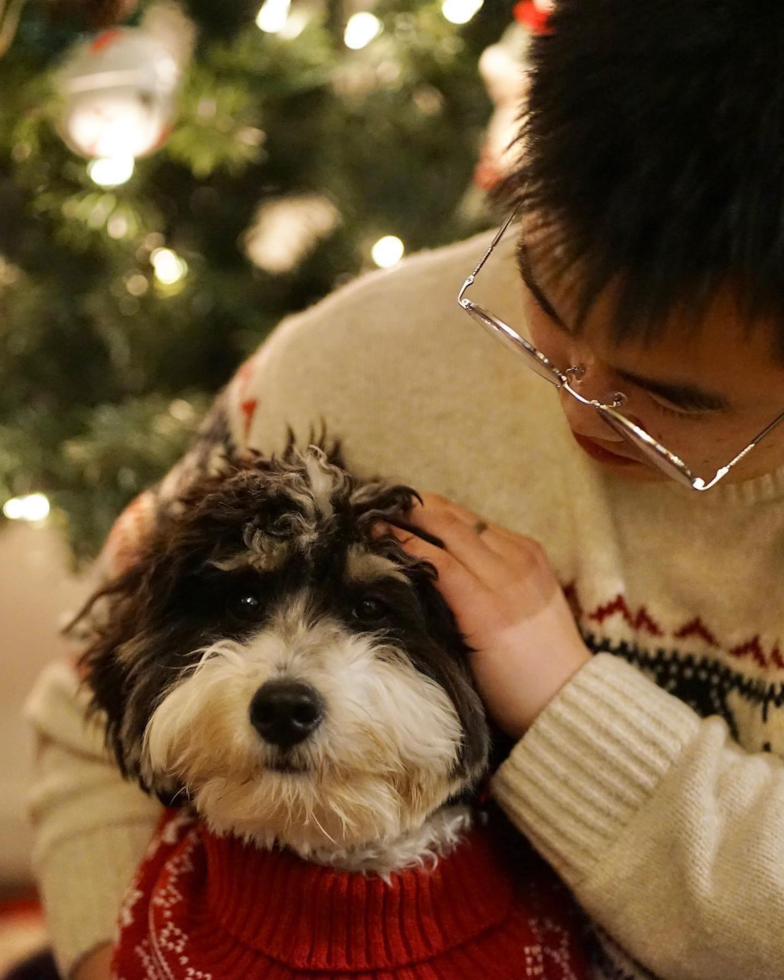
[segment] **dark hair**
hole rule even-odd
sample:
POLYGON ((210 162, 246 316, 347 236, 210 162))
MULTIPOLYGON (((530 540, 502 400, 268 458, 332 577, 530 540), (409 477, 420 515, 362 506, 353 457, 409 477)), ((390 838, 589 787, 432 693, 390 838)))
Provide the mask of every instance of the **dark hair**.
POLYGON ((578 284, 575 299, 581 321, 602 289, 618 276, 620 288, 613 340, 657 338, 667 313, 680 306, 695 316, 695 324, 720 285, 732 285, 748 323, 771 314, 782 322, 776 345, 784 359, 784 2, 776 0, 557 0, 549 31, 533 41, 530 97, 521 137, 522 159, 507 187, 539 221, 549 268, 555 276, 574 270, 578 284))

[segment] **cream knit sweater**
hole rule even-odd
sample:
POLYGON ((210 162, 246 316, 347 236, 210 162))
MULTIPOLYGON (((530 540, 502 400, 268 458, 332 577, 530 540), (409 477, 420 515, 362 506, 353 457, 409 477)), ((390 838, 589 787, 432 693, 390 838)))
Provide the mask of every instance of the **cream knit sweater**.
MULTIPOLYGON (((303 440, 322 417, 344 444, 348 463, 361 474, 381 474, 447 496, 508 527, 540 539, 572 603, 585 639, 597 653, 545 710, 494 778, 494 794, 516 823, 563 877, 596 922, 603 950, 595 970, 596 978, 659 977, 668 980, 772 980, 784 976, 784 614, 777 591, 784 578, 784 470, 698 496, 671 483, 634 484, 612 477, 573 443, 555 394, 460 311, 456 291, 488 243, 484 236, 406 261, 398 270, 366 276, 283 325, 236 377, 226 392, 234 440, 267 450, 281 448, 289 423, 303 440)), ((93 946, 111 938, 121 894, 149 838, 158 806, 120 778, 102 750, 100 731, 82 720, 83 703, 69 666, 58 662, 42 676, 27 705, 42 745, 33 810, 38 829, 36 858, 59 962, 65 971, 93 946)), ((518 278, 508 244, 483 274, 477 296, 520 324, 518 278)))

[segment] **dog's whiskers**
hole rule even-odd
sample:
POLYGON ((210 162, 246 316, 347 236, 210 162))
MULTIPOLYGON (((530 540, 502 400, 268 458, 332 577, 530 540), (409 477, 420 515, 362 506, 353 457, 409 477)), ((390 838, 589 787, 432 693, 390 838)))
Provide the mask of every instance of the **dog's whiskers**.
POLYGON ((186 787, 183 786, 171 797, 170 802, 172 804, 182 795, 187 793, 186 787))
POLYGON ((318 819, 315 815, 315 813, 311 813, 310 816, 313 821, 316 825, 321 831, 324 835, 333 845, 337 846, 337 843, 334 839, 324 828, 318 819))

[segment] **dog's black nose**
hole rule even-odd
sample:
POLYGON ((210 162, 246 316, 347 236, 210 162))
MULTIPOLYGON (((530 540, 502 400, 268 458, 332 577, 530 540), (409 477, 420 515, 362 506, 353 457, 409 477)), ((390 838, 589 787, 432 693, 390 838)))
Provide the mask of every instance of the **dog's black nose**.
POLYGON ((252 699, 249 710, 251 723, 265 740, 282 748, 288 748, 306 739, 321 723, 324 713, 324 702, 316 690, 305 683, 289 680, 271 680, 262 685, 252 699))

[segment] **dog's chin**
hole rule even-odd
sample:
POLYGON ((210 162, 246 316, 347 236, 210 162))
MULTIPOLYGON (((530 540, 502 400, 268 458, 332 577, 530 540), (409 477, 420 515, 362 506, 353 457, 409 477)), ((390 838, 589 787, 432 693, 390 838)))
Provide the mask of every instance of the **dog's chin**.
POLYGON ((419 829, 430 815, 461 790, 462 784, 456 780, 406 777, 407 786, 385 776, 356 772, 321 771, 305 766, 278 762, 261 771, 254 779, 242 781, 229 777, 213 777, 189 791, 191 802, 212 831, 220 835, 232 834, 266 849, 276 844, 289 847, 305 858, 330 863, 337 853, 390 843, 419 829))
POLYGON ((276 762, 269 763, 267 768, 269 772, 281 774, 300 775, 307 775, 312 774, 313 769, 307 766, 295 765, 285 761, 276 762))
POLYGON ((272 665, 286 656, 286 647, 271 633, 260 636, 245 650, 218 646, 161 700, 147 725, 139 763, 143 781, 154 790, 173 780, 187 789, 187 797, 207 824, 218 834, 232 834, 269 848, 275 843, 289 846, 304 856, 395 840, 417 828, 477 775, 463 770, 458 763, 462 734, 459 716, 445 691, 400 659, 384 658, 363 638, 311 628, 299 630, 288 665, 294 676, 308 678, 330 706, 328 717, 312 736, 286 749, 267 742, 250 723, 248 705, 269 676, 272 665))

